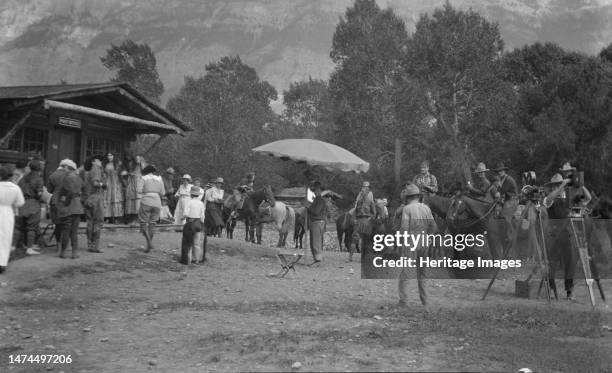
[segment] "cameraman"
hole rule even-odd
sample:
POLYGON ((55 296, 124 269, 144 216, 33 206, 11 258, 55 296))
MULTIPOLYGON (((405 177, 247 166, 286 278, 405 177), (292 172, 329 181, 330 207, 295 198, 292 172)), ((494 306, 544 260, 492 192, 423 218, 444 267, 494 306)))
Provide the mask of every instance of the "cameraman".
MULTIPOLYGON (((576 267, 577 257, 577 252, 571 243, 573 239, 568 224, 568 219, 571 215, 571 211, 573 207, 584 207, 583 198, 590 200, 590 195, 585 187, 577 187, 569 186, 572 180, 568 178, 564 178, 559 174, 555 174, 547 185, 553 190, 543 199, 543 205, 547 208, 547 212, 550 219, 550 235, 554 244, 549 246, 549 257, 550 261, 549 282, 552 289, 556 292, 555 275, 556 264, 560 261, 563 267, 565 278, 564 285, 568 300, 572 300, 573 283, 573 279, 576 267), (577 192, 587 193, 582 198, 577 192)), ((567 171, 569 163, 561 169, 567 171)))
POLYGON ((570 208, 575 209, 584 209, 588 205, 592 198, 590 193, 586 187, 582 184, 575 167, 571 167, 571 163, 567 162, 559 169, 564 179, 568 180, 566 184, 567 186, 566 190, 570 203, 570 208))

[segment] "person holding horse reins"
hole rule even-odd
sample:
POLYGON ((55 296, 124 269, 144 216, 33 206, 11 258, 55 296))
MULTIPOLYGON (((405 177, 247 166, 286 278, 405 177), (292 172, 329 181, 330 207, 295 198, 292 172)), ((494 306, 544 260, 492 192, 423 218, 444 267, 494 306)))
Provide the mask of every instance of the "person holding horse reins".
POLYGON ((206 204, 206 219, 207 221, 206 226, 213 229, 209 233, 215 236, 220 234, 220 230, 224 225, 222 211, 224 200, 224 192, 223 188, 224 182, 223 178, 218 177, 214 182, 213 186, 206 191, 204 199, 206 204))
POLYGON ((326 201, 322 198, 322 187, 320 182, 317 181, 313 183, 312 190, 315 195, 315 197, 312 202, 307 203, 307 207, 310 229, 310 243, 312 255, 314 260, 313 264, 322 262, 322 255, 324 240, 324 235, 326 227, 326 221, 328 213, 326 201))
POLYGON ((353 234, 352 244, 349 251, 349 261, 351 261, 355 249, 353 245, 359 243, 362 259, 367 251, 372 245, 372 224, 371 220, 376 217, 376 208, 373 194, 370 189, 370 184, 368 181, 364 181, 357 197, 353 212, 355 223, 355 228, 353 234))
POLYGON ((516 181, 507 172, 509 168, 505 166, 501 161, 493 171, 497 173, 497 178, 494 182, 495 191, 493 192, 494 196, 499 202, 501 208, 498 215, 506 222, 506 241, 503 245, 507 245, 511 242, 514 235, 514 227, 512 221, 516 210, 518 206, 518 189, 516 181))
POLYGON ((417 186, 421 192, 425 192, 434 194, 438 192, 438 187, 437 180, 435 176, 429 172, 429 164, 427 160, 426 160, 421 163, 420 168, 420 174, 416 175, 413 180, 412 184, 417 186))
POLYGON ((469 194, 477 198, 482 198, 486 200, 494 200, 494 195, 493 189, 491 186, 491 182, 487 179, 486 174, 489 170, 483 162, 480 162, 474 171, 474 174, 476 174, 476 179, 473 183, 469 181, 467 183, 467 189, 469 194))

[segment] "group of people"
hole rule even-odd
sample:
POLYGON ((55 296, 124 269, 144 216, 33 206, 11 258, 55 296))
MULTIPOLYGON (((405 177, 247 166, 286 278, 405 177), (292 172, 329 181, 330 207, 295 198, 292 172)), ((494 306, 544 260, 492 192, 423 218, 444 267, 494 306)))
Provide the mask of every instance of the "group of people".
MULTIPOLYGON (((561 262, 566 273, 565 288, 568 298, 572 297, 573 279, 577 258, 576 250, 571 244, 570 231, 566 222, 568 217, 584 215, 592 196, 579 177, 578 170, 567 161, 551 178, 545 185, 547 192, 540 202, 546 209, 547 215, 552 221, 550 234, 553 239, 549 244, 551 265, 561 262)), ((508 173, 508 168, 501 162, 495 169, 489 170, 481 161, 474 170, 475 182, 468 182, 464 190, 468 196, 496 204, 495 217, 506 221, 507 241, 514 233, 514 216, 518 206, 521 193, 515 180, 508 173), (494 173, 491 179, 486 175, 490 170, 494 173)), ((421 165, 421 171, 412 181, 407 183, 400 194, 401 204, 395 215, 399 220, 399 229, 410 234, 435 233, 438 229, 431 210, 423 201, 423 194, 434 194, 438 192, 437 178, 429 172, 429 164, 425 160, 421 165)), ((372 225, 371 220, 387 210, 376 211, 376 203, 368 181, 364 181, 353 208, 350 212, 355 220, 353 242, 371 246, 372 225)), ((410 269, 403 269, 399 279, 399 306, 407 305, 407 288, 410 269)), ((425 271, 421 268, 417 268, 416 273, 420 299, 423 305, 427 305, 427 293, 425 287, 425 271)), ((424 255, 428 247, 422 246, 415 250, 402 252, 401 256, 415 256, 424 255)), ((349 250, 349 260, 353 259, 353 246, 349 250)))

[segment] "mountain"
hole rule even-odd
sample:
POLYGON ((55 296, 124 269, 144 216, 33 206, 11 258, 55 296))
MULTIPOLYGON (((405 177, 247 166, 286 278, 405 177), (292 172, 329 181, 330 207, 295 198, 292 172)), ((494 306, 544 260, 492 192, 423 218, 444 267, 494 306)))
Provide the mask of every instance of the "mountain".
MULTIPOLYGON (((256 68, 260 76, 275 86, 281 93, 291 82, 308 78, 327 78, 334 67, 329 57, 332 36, 339 18, 354 1, 349 0, 45 0, 2 0, 0 6, 0 85, 53 84, 63 80, 70 83, 107 81, 110 76, 99 60, 111 43, 118 44, 126 38, 150 44, 158 58, 158 68, 166 89, 164 101, 180 89, 185 75, 199 76, 205 73, 205 65, 227 55, 240 55, 245 62, 256 68)), ((473 8, 491 20, 498 22, 508 50, 535 41, 553 41, 566 48, 594 54, 612 41, 612 0, 455 0, 450 4, 463 9, 473 8)), ((392 7, 405 21, 411 32, 420 15, 444 4, 445 0, 378 0, 380 7, 392 7)))

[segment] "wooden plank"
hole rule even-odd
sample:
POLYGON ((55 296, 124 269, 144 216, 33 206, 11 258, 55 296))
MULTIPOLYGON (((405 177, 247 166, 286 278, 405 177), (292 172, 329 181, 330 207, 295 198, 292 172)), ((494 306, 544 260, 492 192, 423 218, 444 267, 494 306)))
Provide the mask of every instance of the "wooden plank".
POLYGON ((168 125, 164 123, 156 122, 119 114, 97 109, 87 107, 68 103, 51 100, 44 100, 44 108, 55 108, 67 110, 113 119, 124 122, 132 123, 149 127, 157 128, 161 130, 177 133, 181 133, 180 129, 173 125, 168 125))
POLYGON ((29 110, 25 115, 21 117, 5 135, 0 140, 0 149, 6 149, 8 146, 9 141, 16 133, 25 123, 30 117, 32 113, 32 110, 29 110))
POLYGON ((154 110, 148 105, 144 103, 139 99, 128 92, 122 88, 120 88, 119 91, 120 94, 127 97, 132 101, 152 115, 160 119, 165 123, 169 125, 175 126, 175 124, 171 122, 171 121, 154 110))

